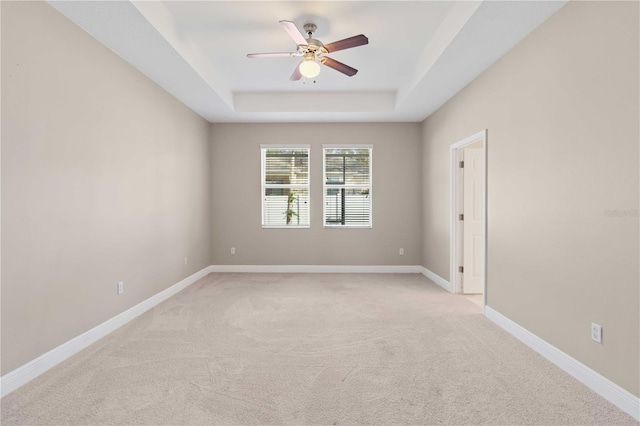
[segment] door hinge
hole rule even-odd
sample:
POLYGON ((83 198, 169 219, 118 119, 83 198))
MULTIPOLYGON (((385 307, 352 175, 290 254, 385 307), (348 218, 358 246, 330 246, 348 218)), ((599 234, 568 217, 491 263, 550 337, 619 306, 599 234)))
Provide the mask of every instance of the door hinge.
POLYGON ((459 266, 459 269, 458 269, 461 274, 462 272, 463 274, 464 270, 463 266, 459 266))
POLYGON ((459 214, 459 220, 462 221, 464 220, 464 214, 459 214))
POLYGON ((459 168, 464 168, 464 161, 460 161, 459 164, 459 168))

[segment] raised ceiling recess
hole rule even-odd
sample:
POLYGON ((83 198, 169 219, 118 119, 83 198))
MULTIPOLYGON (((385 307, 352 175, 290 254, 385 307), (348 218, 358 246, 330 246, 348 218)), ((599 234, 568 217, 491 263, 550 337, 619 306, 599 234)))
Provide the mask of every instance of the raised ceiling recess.
POLYGON ((562 1, 525 1, 514 2, 483 1, 234 1, 49 1, 51 5, 203 117, 212 122, 276 122, 421 121, 454 95, 563 5, 562 1), (256 60, 247 58, 247 52, 282 52, 281 56, 256 60), (303 59, 308 59, 309 75, 321 71, 313 79, 297 78, 303 59), (324 45, 320 40, 339 40, 324 45), (343 46, 363 46, 347 50, 343 46), (285 31, 278 29, 279 20, 285 31))

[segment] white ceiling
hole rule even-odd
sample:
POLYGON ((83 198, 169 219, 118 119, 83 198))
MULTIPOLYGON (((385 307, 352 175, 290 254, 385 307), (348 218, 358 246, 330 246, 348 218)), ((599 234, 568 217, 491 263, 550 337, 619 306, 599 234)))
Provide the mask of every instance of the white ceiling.
POLYGON ((49 1, 50 4, 207 120, 214 122, 288 122, 421 121, 454 95, 563 5, 565 1, 484 1, 116 1, 49 1), (328 56, 360 70, 354 77, 348 77, 325 66, 315 82, 288 81, 300 58, 246 58, 247 53, 296 51, 295 44, 278 23, 281 19, 295 22, 299 29, 309 21, 319 26, 313 37, 327 43, 363 33, 370 39, 368 45, 332 53, 328 56))

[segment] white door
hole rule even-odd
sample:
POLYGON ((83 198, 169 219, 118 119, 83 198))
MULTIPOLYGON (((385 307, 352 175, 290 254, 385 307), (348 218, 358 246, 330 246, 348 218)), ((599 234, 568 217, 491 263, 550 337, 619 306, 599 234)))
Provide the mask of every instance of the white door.
POLYGON ((484 149, 474 148, 463 148, 464 167, 463 172, 463 261, 462 287, 465 294, 483 294, 484 260, 484 201, 484 149))

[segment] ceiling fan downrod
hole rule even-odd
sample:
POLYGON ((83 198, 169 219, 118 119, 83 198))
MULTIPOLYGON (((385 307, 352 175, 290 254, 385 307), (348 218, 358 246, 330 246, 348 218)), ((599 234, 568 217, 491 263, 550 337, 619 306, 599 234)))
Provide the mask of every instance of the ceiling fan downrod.
POLYGON ((309 39, 311 39, 313 34, 317 29, 317 27, 315 24, 311 23, 308 23, 303 26, 304 31, 307 33, 309 39))

